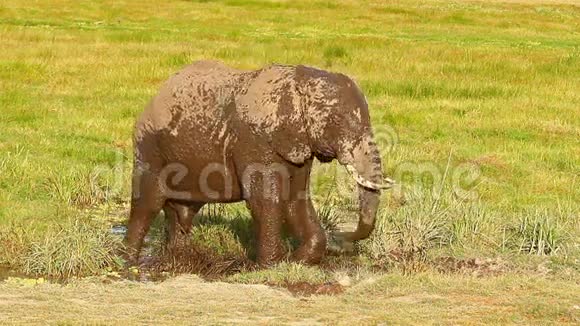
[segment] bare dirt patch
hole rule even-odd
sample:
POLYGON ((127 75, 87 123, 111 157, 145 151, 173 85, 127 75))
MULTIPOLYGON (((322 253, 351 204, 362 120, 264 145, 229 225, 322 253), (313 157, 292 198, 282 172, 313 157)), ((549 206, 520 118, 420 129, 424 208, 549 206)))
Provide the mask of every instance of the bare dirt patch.
POLYGON ((465 273, 480 277, 489 276, 495 276, 500 275, 508 271, 508 266, 506 262, 499 258, 489 258, 485 259, 479 258, 459 259, 449 256, 437 258, 433 263, 437 270, 443 273, 465 273))
POLYGON ((295 296, 301 296, 324 295, 338 295, 344 293, 345 290, 343 286, 337 283, 312 284, 305 282, 300 282, 296 283, 287 284, 284 286, 289 292, 295 296))

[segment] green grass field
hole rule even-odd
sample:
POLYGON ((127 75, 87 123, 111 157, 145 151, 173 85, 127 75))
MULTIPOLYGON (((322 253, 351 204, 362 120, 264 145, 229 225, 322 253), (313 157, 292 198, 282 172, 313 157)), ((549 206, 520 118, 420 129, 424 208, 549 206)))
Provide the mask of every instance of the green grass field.
MULTIPOLYGON (((35 2, 4 0, 0 6, 0 268, 40 275, 102 275, 102 269, 118 264, 113 254, 118 241, 109 237, 110 225, 125 222, 130 191, 132 128, 136 117, 166 78, 188 63, 201 59, 216 59, 238 68, 253 69, 272 63, 305 64, 347 74, 356 80, 368 98, 374 127, 383 145, 384 172, 397 178, 401 187, 386 195, 375 235, 358 246, 359 256, 393 271, 376 275, 366 263, 358 267, 380 279, 382 291, 357 288, 341 296, 299 302, 279 300, 271 313, 282 317, 260 322, 338 321, 326 312, 314 317, 318 310, 344 304, 361 315, 372 310, 373 297, 385 300, 367 322, 423 323, 518 322, 577 322, 580 252, 580 7, 577 2, 562 0, 459 1, 438 0, 416 1, 180 1, 148 2, 55 0, 35 2), (456 273, 456 278, 435 271, 434 263, 443 257, 462 259, 499 257, 510 262, 504 276, 488 275, 483 279, 456 273), (390 285, 411 299, 393 300, 390 285), (295 307, 306 307, 309 316, 296 316, 295 307), (409 271, 428 270, 428 274, 408 275, 409 271), (454 306, 468 300, 465 311, 454 306), (428 302, 424 311, 413 305, 428 302)), ((25 297, 42 306, 46 296, 61 295, 60 306, 80 294, 53 284, 29 288, 13 283, 0 284, 0 322, 13 321, 28 308, 25 297), (20 302, 3 317, 4 301, 20 302)), ((349 211, 349 192, 337 192, 333 169, 318 167, 313 189, 324 212, 349 211)), ((178 281, 168 283, 125 285, 133 308, 143 310, 141 297, 151 287, 170 299, 178 281)), ((75 311, 93 321, 108 320, 88 301, 75 311)), ((188 313, 197 314, 195 320, 220 321, 200 316, 198 310, 179 309, 171 321, 187 322, 188 313)), ((47 321, 77 322, 81 317, 52 315, 47 321)), ((103 294, 109 290, 85 281, 76 284, 80 289, 97 287, 103 294)), ((257 312, 265 303, 258 301, 239 310, 257 312)), ((160 300, 155 309, 163 316, 172 310, 160 300)), ((144 321, 139 316, 129 314, 128 322, 144 321)), ((249 232, 242 224, 236 231, 249 232)))

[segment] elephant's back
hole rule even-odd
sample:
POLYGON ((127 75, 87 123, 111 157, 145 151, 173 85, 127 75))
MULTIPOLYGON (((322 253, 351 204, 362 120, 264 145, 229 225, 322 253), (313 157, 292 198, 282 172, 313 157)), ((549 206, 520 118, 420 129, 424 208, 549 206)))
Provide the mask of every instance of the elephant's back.
POLYGON ((216 61, 197 61, 183 68, 166 81, 157 94, 143 112, 137 126, 138 130, 140 125, 147 128, 152 132, 169 132, 173 134, 179 133, 179 129, 186 126, 183 122, 187 120, 195 121, 197 125, 204 125, 219 118, 223 110, 223 106, 227 103, 245 75, 244 71, 235 69, 216 61))
MULTIPOLYGON (((228 96, 239 83, 246 73, 243 71, 227 66, 221 62, 204 60, 195 62, 185 67, 173 75, 162 88, 158 96, 182 105, 186 108, 193 108, 208 107, 207 101, 215 100, 220 100, 221 97, 228 96)), ((210 103, 215 105, 220 103, 210 103)))

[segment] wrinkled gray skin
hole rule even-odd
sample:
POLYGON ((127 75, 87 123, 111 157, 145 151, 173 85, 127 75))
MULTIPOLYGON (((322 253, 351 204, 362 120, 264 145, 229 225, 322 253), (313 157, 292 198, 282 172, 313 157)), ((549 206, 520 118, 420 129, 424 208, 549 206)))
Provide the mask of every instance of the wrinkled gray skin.
POLYGON ((193 217, 205 203, 245 201, 252 214, 257 234, 257 260, 261 264, 267 265, 284 258, 280 229, 285 225, 302 244, 289 258, 306 263, 318 263, 326 252, 327 240, 318 220, 309 195, 309 180, 313 159, 328 162, 335 159, 348 168, 358 185, 360 218, 356 231, 336 235, 345 244, 368 237, 373 228, 383 181, 380 156, 373 138, 366 100, 356 84, 347 76, 304 66, 272 65, 256 71, 240 71, 212 61, 198 61, 186 67, 169 79, 142 114, 135 128, 135 161, 133 183, 133 195, 127 239, 130 260, 135 262, 152 219, 163 209, 169 221, 169 248, 173 247, 177 234, 190 232, 193 217))

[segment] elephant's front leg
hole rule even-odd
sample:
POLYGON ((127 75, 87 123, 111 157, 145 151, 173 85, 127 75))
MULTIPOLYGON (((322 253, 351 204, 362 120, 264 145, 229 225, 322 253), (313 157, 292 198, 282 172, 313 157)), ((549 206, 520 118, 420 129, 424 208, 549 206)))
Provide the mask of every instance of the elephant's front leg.
POLYGON ((286 221, 292 232, 300 241, 300 246, 291 256, 292 260, 302 262, 308 264, 316 264, 320 262, 326 251, 327 240, 326 235, 319 222, 314 208, 310 198, 305 198, 301 199, 294 199, 289 202, 286 214, 286 221))
POLYGON ((282 202, 279 198, 280 194, 265 191, 261 187, 252 189, 250 198, 246 199, 247 205, 251 212, 256 231, 257 239, 257 261, 259 265, 266 266, 271 265, 283 259, 286 254, 282 241, 282 227, 284 216, 282 206, 282 202))

